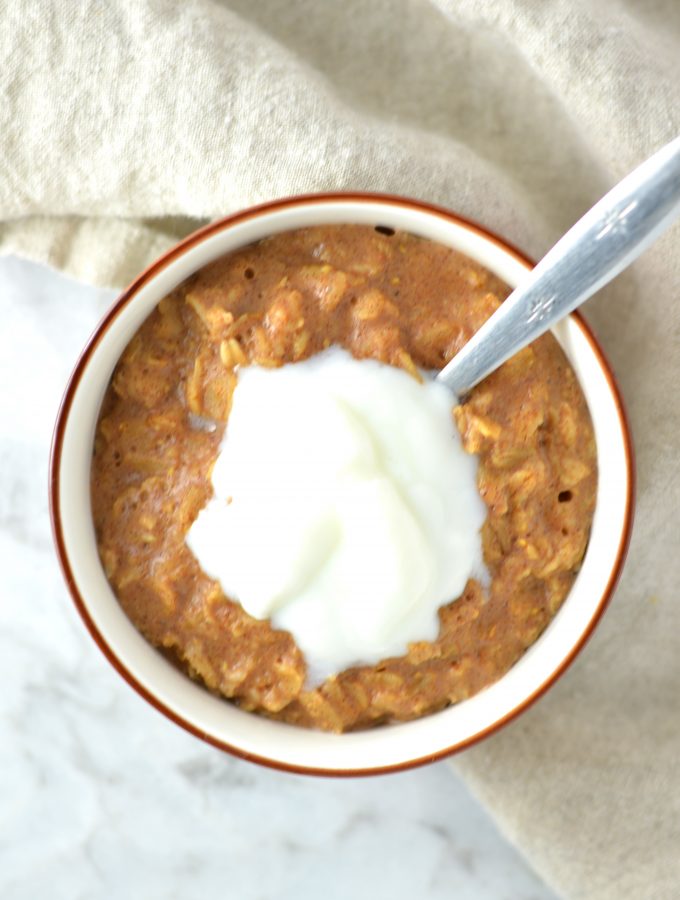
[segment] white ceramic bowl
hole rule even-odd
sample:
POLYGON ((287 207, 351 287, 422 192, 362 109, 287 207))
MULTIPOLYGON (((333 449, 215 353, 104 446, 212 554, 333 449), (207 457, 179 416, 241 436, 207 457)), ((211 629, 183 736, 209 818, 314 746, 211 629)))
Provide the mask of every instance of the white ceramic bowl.
POLYGON ((338 194, 293 198, 250 209, 204 228, 173 248, 143 273, 114 304, 89 341, 68 384, 55 429, 50 470, 51 510, 56 549, 75 604, 96 642, 121 675, 159 711, 204 740, 247 759, 293 771, 322 774, 353 775, 397 770, 438 759, 470 745, 519 714, 554 682, 586 642, 610 598, 622 566, 631 528, 634 487, 634 471, 630 436, 618 389, 607 361, 581 316, 569 316, 554 331, 578 375, 593 419, 600 465, 595 517, 586 556, 572 591, 543 635, 501 680, 464 702, 418 720, 345 735, 333 735, 277 723, 243 711, 209 693, 177 670, 143 639, 121 609, 105 577, 97 553, 89 499, 89 477, 94 431, 100 404, 113 369, 127 342, 161 298, 196 270, 228 252, 273 233, 315 224, 346 223, 380 225, 406 230, 453 247, 478 261, 513 287, 532 265, 525 257, 491 233, 447 211, 413 200, 384 195, 338 194))

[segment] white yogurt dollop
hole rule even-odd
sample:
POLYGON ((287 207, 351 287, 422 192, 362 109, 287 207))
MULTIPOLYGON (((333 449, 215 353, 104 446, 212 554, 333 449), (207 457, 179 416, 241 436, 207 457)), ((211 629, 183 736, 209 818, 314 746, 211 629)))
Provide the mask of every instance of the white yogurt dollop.
POLYGON ((205 573, 219 581, 226 595, 238 601, 249 614, 290 632, 307 659, 311 684, 355 664, 370 664, 406 652, 408 642, 436 639, 439 625, 436 609, 460 595, 469 576, 484 577, 480 531, 486 512, 476 488, 476 459, 464 452, 451 416, 452 394, 434 381, 421 384, 401 370, 369 360, 356 360, 343 350, 333 348, 306 361, 272 369, 249 367, 241 369, 223 442, 212 475, 214 495, 191 527, 186 540, 205 573))

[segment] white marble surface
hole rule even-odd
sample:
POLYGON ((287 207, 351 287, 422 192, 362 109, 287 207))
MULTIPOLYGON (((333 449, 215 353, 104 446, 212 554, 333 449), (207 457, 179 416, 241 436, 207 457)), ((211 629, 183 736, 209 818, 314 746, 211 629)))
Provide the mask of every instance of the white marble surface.
POLYGON ((504 839, 452 769, 444 763, 399 775, 357 780, 325 780, 280 774, 231 758, 189 736, 147 706, 113 671, 90 639, 70 603, 52 549, 46 497, 47 461, 52 425, 65 382, 79 350, 113 295, 78 285, 46 269, 11 258, 0 260, 0 682, 0 897, 4 900, 163 900, 218 897, 232 900, 369 898, 473 898, 477 900, 550 900, 554 897, 504 839))

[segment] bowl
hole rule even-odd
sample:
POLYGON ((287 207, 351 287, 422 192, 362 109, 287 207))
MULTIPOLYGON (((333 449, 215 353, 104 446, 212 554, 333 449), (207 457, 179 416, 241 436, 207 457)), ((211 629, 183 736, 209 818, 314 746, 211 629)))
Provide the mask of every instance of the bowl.
POLYGON ((95 426, 102 398, 115 365, 125 346, 159 300, 195 271, 228 252, 278 232, 313 225, 346 223, 379 225, 408 231, 450 246, 476 260, 511 286, 518 284, 532 264, 524 255, 489 231, 448 211, 413 199, 372 194, 329 194, 293 197, 248 209, 211 224, 183 240, 142 273, 112 306, 88 342, 68 383, 55 427, 50 464, 50 506, 54 540, 65 579, 77 609, 98 646, 123 678, 157 710, 201 739, 245 759, 286 770, 309 774, 354 775, 395 771, 437 760, 475 743, 513 719, 543 694, 568 667, 594 630, 614 590, 624 562, 632 524, 634 473, 631 437, 620 393, 608 362, 581 314, 572 314, 553 330, 579 378, 591 413, 600 465, 594 521, 583 565, 566 600, 544 633, 499 681, 463 702, 419 719, 341 735, 319 732, 272 721, 237 708, 190 680, 147 643, 123 612, 107 581, 98 557, 90 506, 89 473, 95 426))

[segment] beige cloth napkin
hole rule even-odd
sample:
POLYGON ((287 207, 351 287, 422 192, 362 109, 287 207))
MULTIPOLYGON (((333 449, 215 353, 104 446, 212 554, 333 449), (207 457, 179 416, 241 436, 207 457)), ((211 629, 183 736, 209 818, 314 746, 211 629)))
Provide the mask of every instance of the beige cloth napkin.
MULTIPOLYGON (((444 204, 493 228, 537 257, 610 185, 680 130, 680 3, 676 0, 408 0, 343 0, 232 0, 81 2, 18 0, 5 8, 0 25, 0 219, 0 248, 45 261, 92 283, 122 285, 163 249, 197 224, 252 203, 295 192, 334 189, 398 191, 444 204)), ((680 426, 680 236, 677 226, 587 310, 621 378, 638 447, 639 491, 636 529, 624 579, 595 637, 559 685, 516 723, 453 761, 541 874, 566 896, 594 898, 668 898, 680 896, 680 612, 675 595, 680 578, 678 445, 680 426)))

